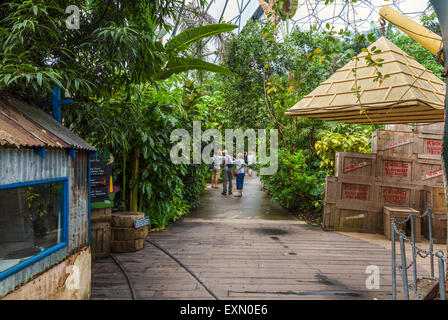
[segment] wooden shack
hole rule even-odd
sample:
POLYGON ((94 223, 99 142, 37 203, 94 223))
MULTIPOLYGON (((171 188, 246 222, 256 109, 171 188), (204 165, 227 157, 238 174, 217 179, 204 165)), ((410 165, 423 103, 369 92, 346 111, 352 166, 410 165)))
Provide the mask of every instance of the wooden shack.
POLYGON ((89 240, 89 152, 95 152, 94 148, 39 108, 19 97, 6 93, 0 93, 0 299, 86 299, 90 297, 91 258, 89 240))

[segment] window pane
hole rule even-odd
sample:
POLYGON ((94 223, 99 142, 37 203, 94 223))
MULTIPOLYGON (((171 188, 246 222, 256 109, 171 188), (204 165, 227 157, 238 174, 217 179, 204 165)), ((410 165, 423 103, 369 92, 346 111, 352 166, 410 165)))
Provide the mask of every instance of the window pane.
POLYGON ((63 218, 63 182, 55 182, 16 188, 0 190, 0 272, 1 272, 63 241, 63 232, 62 228, 63 218))

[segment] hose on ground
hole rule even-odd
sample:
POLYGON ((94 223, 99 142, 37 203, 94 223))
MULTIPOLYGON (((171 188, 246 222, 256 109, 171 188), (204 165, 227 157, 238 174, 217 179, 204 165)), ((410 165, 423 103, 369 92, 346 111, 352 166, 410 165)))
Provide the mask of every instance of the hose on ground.
POLYGON ((145 240, 145 241, 157 248, 163 252, 182 267, 184 269, 194 277, 197 281, 215 300, 219 300, 219 298, 215 295, 213 291, 206 286, 198 276, 179 260, 174 256, 156 243, 148 239, 145 240))

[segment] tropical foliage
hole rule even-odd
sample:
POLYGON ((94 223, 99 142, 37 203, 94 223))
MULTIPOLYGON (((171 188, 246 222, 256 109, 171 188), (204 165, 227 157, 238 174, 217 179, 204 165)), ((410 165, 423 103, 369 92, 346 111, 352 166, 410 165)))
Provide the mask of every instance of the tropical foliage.
POLYGON ((174 76, 192 70, 223 73, 230 77, 235 75, 224 67, 213 64, 191 55, 191 47, 197 42, 233 30, 236 26, 224 23, 220 24, 199 25, 180 32, 163 44, 161 37, 173 27, 166 22, 177 15, 181 1, 116 1, 112 4, 104 1, 34 1, 4 3, 0 12, 0 37, 1 41, 0 90, 8 90, 26 94, 27 98, 37 101, 48 99, 49 87, 56 85, 73 93, 75 104, 63 110, 64 123, 96 147, 101 154, 111 154, 115 160, 114 172, 115 182, 121 189, 116 199, 122 210, 142 211, 151 216, 154 227, 165 227, 169 221, 177 219, 197 206, 207 173, 206 165, 171 164, 169 152, 171 148, 170 133, 177 128, 191 129, 193 120, 202 120, 205 126, 208 122, 208 113, 201 99, 202 94, 186 76, 174 76), (80 29, 67 29, 65 8, 74 4, 81 9, 80 29))
POLYGON ((273 200, 279 201, 284 207, 302 212, 320 211, 322 205, 323 185, 325 177, 325 171, 317 168, 318 162, 310 164, 309 157, 305 156, 301 150, 298 151, 293 154, 285 148, 279 149, 278 164, 278 169, 277 174, 260 176, 264 186, 269 191, 272 196, 273 200))
MULTIPOLYGON (((56 85, 68 91, 76 103, 63 109, 63 123, 94 145, 103 154, 112 154, 115 160, 114 173, 115 182, 121 189, 115 201, 122 210, 142 211, 152 217, 153 226, 161 228, 187 213, 199 203, 199 198, 209 174, 206 166, 189 164, 175 165, 171 163, 169 152, 171 148, 170 133, 177 128, 191 130, 193 121, 201 121, 202 129, 278 129, 280 139, 279 170, 275 175, 261 177, 264 187, 272 198, 297 214, 301 212, 319 213, 321 209, 324 176, 333 172, 335 153, 339 151, 369 152, 370 133, 379 127, 341 124, 286 116, 284 112, 382 35, 378 27, 366 33, 351 34, 345 30, 335 30, 328 22, 323 32, 313 28, 282 33, 278 25, 249 20, 242 33, 230 33, 236 26, 216 20, 207 15, 206 1, 202 0, 187 4, 181 0, 118 0, 112 1, 90 0, 29 0, 4 2, 0 6, 0 89, 19 93, 37 102, 48 100, 51 86, 56 85), (66 9, 71 4, 80 8, 80 29, 68 29, 66 9), (209 51, 216 43, 219 51, 209 51), (215 54, 217 63, 211 63, 215 54), (180 14, 185 19, 176 19, 180 14)), ((443 70, 436 58, 411 39, 389 26, 385 36, 440 77, 443 70)), ((297 1, 269 1, 281 21, 297 10, 297 1)), ((441 33, 434 14, 421 16, 423 24, 435 32, 441 33)))
MULTIPOLYGON (((371 132, 382 126, 365 126, 319 121, 286 116, 284 112, 350 60, 382 35, 379 27, 362 34, 351 34, 342 30, 337 31, 328 24, 324 33, 312 28, 308 31, 296 30, 280 38, 278 26, 270 23, 249 22, 245 27, 244 34, 232 35, 226 46, 224 65, 239 76, 232 79, 222 75, 216 75, 208 80, 209 93, 217 97, 213 107, 221 110, 226 121, 222 121, 223 127, 262 128, 276 128, 279 133, 279 145, 283 148, 279 155, 279 169, 276 174, 261 178, 265 188, 273 198, 297 213, 306 211, 320 212, 319 200, 321 196, 318 191, 321 186, 324 174, 333 175, 335 153, 340 151, 353 152, 369 152, 371 132), (302 185, 309 189, 306 193, 302 185)), ((409 54, 416 57, 417 61, 440 76, 443 69, 433 55, 407 36, 390 26, 386 30, 386 36, 399 47, 409 54)), ((434 16, 423 17, 426 24, 435 28, 434 16)), ((385 76, 379 74, 379 81, 385 76)))
POLYGON ((357 132, 346 135, 329 131, 315 144, 316 153, 321 160, 320 167, 326 169, 328 175, 333 175, 334 171, 335 163, 334 163, 336 152, 351 152, 366 153, 370 152, 370 142, 368 138, 371 132, 368 130, 357 132))
POLYGON ((189 44, 208 37, 232 30, 235 26, 228 24, 218 24, 198 27, 184 31, 173 38, 164 46, 160 40, 163 30, 171 29, 166 20, 175 16, 175 8, 179 1, 140 1, 130 0, 114 2, 92 1, 33 0, 21 2, 9 2, 2 4, 0 12, 0 52, 2 52, 0 67, 0 89, 6 88, 21 92, 30 89, 37 93, 43 88, 55 85, 74 92, 79 96, 95 94, 106 94, 139 83, 151 82, 155 79, 165 79, 174 74, 194 69, 207 71, 229 73, 226 69, 187 55, 189 44), (67 15, 64 10, 71 5, 78 5, 80 13, 79 29, 68 29, 66 25, 67 15))

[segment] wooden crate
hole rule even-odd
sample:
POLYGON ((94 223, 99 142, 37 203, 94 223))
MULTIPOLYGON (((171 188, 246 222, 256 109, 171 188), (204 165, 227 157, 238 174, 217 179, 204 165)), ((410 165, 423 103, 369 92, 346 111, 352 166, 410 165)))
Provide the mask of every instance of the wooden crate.
POLYGON ((109 256, 111 249, 111 216, 112 208, 104 208, 102 209, 91 209, 91 249, 93 259, 102 258, 109 256))
POLYGON ((439 123, 424 124, 420 123, 415 125, 415 132, 419 133, 428 134, 436 134, 443 135, 444 127, 444 122, 437 122, 439 123))
MULTIPOLYGON (((420 212, 412 208, 408 207, 392 207, 386 206, 383 210, 383 228, 385 236, 389 239, 391 239, 391 218, 393 218, 397 221, 402 221, 406 219, 412 211, 416 216, 421 214, 420 212)), ((421 225, 421 219, 415 217, 414 221, 415 241, 420 242, 422 238, 421 225)), ((409 221, 406 225, 406 234, 410 240, 410 232, 409 221)), ((398 238, 396 235, 396 241, 398 238)))
POLYGON ((343 178, 366 178, 370 179, 375 177, 376 163, 376 154, 368 153, 365 154, 361 153, 341 152, 337 152, 335 158, 335 176, 343 178))
POLYGON ((408 183, 412 181, 413 173, 413 169, 414 163, 413 159, 407 158, 390 157, 382 156, 378 156, 377 161, 377 175, 382 181, 393 182, 401 182, 408 183))
POLYGON ((372 153, 376 153, 380 156, 384 156, 406 158, 416 158, 417 156, 418 138, 417 134, 405 132, 377 130, 372 135, 371 145, 372 153))
POLYGON ((441 160, 442 146, 442 138, 440 137, 426 136, 421 136, 423 137, 419 137, 418 156, 418 158, 425 159, 430 159, 441 160))
POLYGON ((374 210, 370 209, 358 210, 347 208, 337 208, 336 211, 335 216, 333 220, 335 221, 334 230, 338 231, 357 232, 376 233, 381 231, 381 210, 374 210))
POLYGON ((338 184, 341 186, 341 200, 356 201, 373 201, 373 186, 366 184, 360 184, 346 183, 342 182, 338 184))
POLYGON ((378 233, 382 233, 382 210, 379 208, 370 208, 358 209, 338 207, 336 204, 325 204, 324 206, 322 223, 324 230, 338 231, 357 232, 378 233))
MULTIPOLYGON (((447 212, 432 212, 432 232, 434 243, 441 244, 446 244, 447 238, 447 212)), ((428 217, 424 217, 422 223, 422 228, 424 236, 429 239, 429 232, 428 217)))
POLYGON ((412 133, 413 131, 413 125, 411 124, 389 124, 385 126, 385 131, 395 131, 412 133))
POLYGON ((338 208, 352 209, 355 210, 370 210, 374 208, 379 208, 377 204, 377 200, 375 192, 375 183, 362 183, 343 180, 339 179, 337 185, 337 199, 336 204, 338 208))
POLYGON ((335 223, 334 220, 336 217, 336 213, 337 209, 335 204, 330 204, 326 203, 324 204, 323 213, 322 225, 325 231, 326 230, 334 230, 335 223))
POLYGON ((412 180, 417 184, 432 185, 438 185, 443 184, 442 162, 438 160, 420 159, 415 161, 414 160, 413 172, 413 176, 412 180))
POLYGON ((389 206, 402 207, 409 207, 418 208, 421 206, 420 201, 420 191, 424 186, 413 186, 408 184, 386 183, 381 183, 376 186, 376 202, 379 207, 389 206))
POLYGON ((433 212, 447 212, 446 201, 444 189, 443 185, 438 185, 440 186, 425 186, 424 189, 425 195, 424 193, 425 208, 431 207, 433 212))
POLYGON ((336 203, 337 197, 337 185, 338 177, 326 176, 325 180, 325 184, 324 203, 327 204, 332 203, 336 203))

